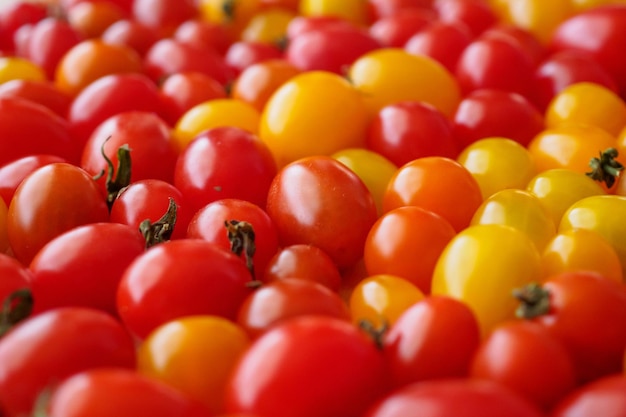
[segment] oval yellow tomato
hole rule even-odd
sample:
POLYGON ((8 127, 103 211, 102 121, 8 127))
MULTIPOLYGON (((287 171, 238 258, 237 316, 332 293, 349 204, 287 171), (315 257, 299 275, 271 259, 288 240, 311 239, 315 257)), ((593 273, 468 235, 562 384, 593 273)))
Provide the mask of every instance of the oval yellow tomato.
POLYGON ((336 16, 358 25, 363 25, 367 24, 369 19, 368 10, 368 2, 361 0, 300 0, 299 5, 299 13, 304 16, 336 16))
POLYGON ((46 74, 42 68, 26 59, 18 57, 0 57, 0 84, 16 79, 40 81, 46 80, 46 74))

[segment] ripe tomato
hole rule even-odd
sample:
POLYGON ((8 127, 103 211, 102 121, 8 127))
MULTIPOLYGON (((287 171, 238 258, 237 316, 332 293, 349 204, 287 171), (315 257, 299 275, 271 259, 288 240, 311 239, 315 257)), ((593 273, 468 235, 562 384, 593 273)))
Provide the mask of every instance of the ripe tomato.
POLYGON ((239 39, 243 30, 245 29, 251 19, 258 13, 260 6, 260 0, 239 0, 235 2, 231 0, 199 0, 198 5, 202 19, 211 23, 224 26, 228 34, 231 39, 239 39))
POLYGON ((465 25, 471 32, 474 36, 478 36, 495 25, 499 21, 494 9, 489 6, 488 2, 472 0, 439 0, 434 2, 434 7, 441 21, 447 23, 452 23, 465 25))
POLYGON ((30 286, 32 275, 29 270, 13 257, 3 253, 0 253, 0 273, 2 277, 0 281, 0 304, 2 311, 0 314, 1 319, 0 328, 0 338, 21 321, 29 317, 32 313, 33 301, 30 286))
POLYGON ((367 1, 373 21, 382 17, 389 16, 402 12, 415 9, 427 9, 433 6, 433 0, 367 0, 367 1))
POLYGON ((14 417, 30 414, 39 395, 46 390, 51 389, 63 379, 79 372, 99 367, 112 367, 135 368, 135 347, 125 328, 110 315, 99 310, 75 307, 67 307, 52 310, 27 319, 14 328, 0 340, 0 359, 3 365, 0 375, 0 402, 7 417, 14 417))
POLYGON ((28 24, 34 24, 48 16, 48 9, 44 3, 18 2, 14 2, 4 6, 0 13, 0 27, 2 32, 2 36, 0 42, 0 49, 3 51, 13 51, 15 45, 13 41, 15 32, 21 27, 28 24))
POLYGON ((225 62, 235 75, 235 77, 248 67, 254 64, 265 61, 275 59, 282 59, 284 55, 283 51, 279 45, 264 43, 256 41, 248 41, 240 40, 231 44, 225 54, 224 58, 225 62))
POLYGON ((359 0, 345 0, 338 2, 331 0, 301 0, 299 4, 299 14, 306 16, 326 16, 330 15, 337 16, 350 22, 359 25, 364 25, 368 23, 369 16, 366 2, 359 0))
POLYGON ((180 24, 172 36, 176 40, 185 43, 191 44, 197 47, 209 47, 215 49, 220 55, 224 55, 233 41, 228 34, 226 26, 218 23, 210 22, 200 19, 190 19, 180 24))
MULTIPOLYGON (((287 28, 292 19, 296 16, 295 11, 290 9, 282 5, 268 5, 266 8, 264 4, 264 9, 255 14, 250 20, 241 34, 242 41, 250 41, 274 45, 280 45, 285 39, 287 35, 287 28)), ((280 2, 280 0, 268 0, 271 1, 276 1, 280 2)), ((285 0, 288 1, 294 2, 294 0, 285 0)))
POLYGON ((139 372, 153 380, 160 381, 178 390, 204 406, 213 414, 218 414, 224 411, 224 393, 226 382, 236 363, 249 346, 250 340, 244 329, 227 319, 209 315, 197 315, 169 321, 153 330, 139 346, 137 367, 139 372))
POLYGON ((46 76, 42 68, 36 64, 26 59, 18 57, 0 57, 0 84, 13 80, 19 79, 23 80, 44 81, 46 76))
POLYGON ((72 28, 83 38, 95 38, 100 37, 107 28, 114 23, 128 17, 127 12, 111 2, 100 0, 84 1, 71 6, 66 12, 68 21, 72 28))
POLYGON ((132 3, 132 16, 135 21, 157 30, 162 37, 167 37, 172 35, 180 24, 191 19, 198 17, 199 13, 193 0, 134 0, 132 3))
POLYGON ((602 415, 606 417, 620 417, 626 407, 626 378, 622 375, 614 375, 601 378, 582 386, 571 392, 557 404, 550 415, 553 417, 573 417, 587 415, 602 415))
POLYGON ((147 51, 158 39, 158 30, 144 25, 136 21, 128 19, 122 19, 112 24, 101 34, 101 38, 104 42, 125 45, 133 49, 142 57, 144 56, 147 51))
POLYGON ((9 205, 17 188, 26 176, 43 166, 53 163, 62 162, 66 162, 64 159, 54 155, 43 154, 41 155, 35 155, 19 158, 0 167, 0 195, 8 208, 9 205))
POLYGON ((395 14, 377 19, 370 25, 368 30, 372 38, 378 41, 379 44, 384 47, 391 47, 402 48, 405 44, 414 34, 419 33, 426 27, 435 20, 436 15, 431 11, 426 9, 416 8, 417 9, 407 10, 402 13, 395 14))
POLYGON ((369 405, 377 400, 386 390, 385 366, 382 355, 368 336, 347 321, 321 316, 309 316, 292 319, 270 330, 260 338, 244 353, 226 386, 226 409, 230 412, 248 413, 280 417, 292 416, 311 417, 360 416, 369 405))
POLYGON ((277 228, 280 242, 284 245, 302 243, 317 246, 331 256, 341 270, 353 265, 363 256, 363 247, 367 234, 377 217, 375 203, 369 191, 357 175, 335 159, 324 156, 301 158, 281 169, 271 183, 267 198, 267 211, 277 228))
POLYGON ((5 82, 0 85, 0 97, 20 97, 42 105, 48 108, 61 117, 66 117, 67 111, 72 100, 70 95, 58 89, 55 84, 49 81, 21 80, 14 80, 5 82))
POLYGON ((454 72, 459 58, 462 52, 471 42, 473 38, 468 28, 464 25, 456 23, 446 23, 439 21, 431 23, 415 34, 408 39, 403 46, 404 50, 413 55, 425 55, 432 58, 441 64, 452 73, 454 72))

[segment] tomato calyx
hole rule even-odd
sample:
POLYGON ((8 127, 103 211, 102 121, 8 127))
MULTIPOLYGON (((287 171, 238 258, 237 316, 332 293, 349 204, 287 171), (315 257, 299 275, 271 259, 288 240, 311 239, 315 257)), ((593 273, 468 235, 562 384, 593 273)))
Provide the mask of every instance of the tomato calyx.
POLYGON ((612 187, 616 180, 624 169, 623 165, 615 159, 618 155, 618 150, 614 148, 609 148, 604 151, 600 152, 599 157, 595 157, 590 160, 589 165, 591 167, 591 171, 586 173, 586 175, 596 181, 604 182, 608 188, 612 187))
POLYGON ((247 285, 252 288, 258 288, 262 283, 256 279, 254 269, 254 263, 253 258, 256 251, 255 238, 255 233, 253 227, 249 222, 236 220, 226 220, 224 223, 227 231, 228 239, 230 243, 231 251, 238 256, 243 255, 248 269, 252 277, 252 281, 247 285))
POLYGON ((226 0, 222 5, 222 13, 223 11, 225 18, 226 16, 226 20, 230 22, 234 20, 237 0, 226 0))
POLYGON ((174 199, 170 197, 167 211, 160 219, 153 223, 148 219, 143 220, 139 225, 139 230, 146 242, 146 249, 157 244, 170 240, 176 223, 176 219, 177 207, 174 199))
POLYGON ((22 288, 15 291, 8 295, 3 302, 0 314, 0 338, 6 334, 10 329, 23 320, 30 316, 33 308, 33 299, 31 291, 26 288, 22 288))
POLYGON ((523 319, 530 319, 547 314, 550 308, 550 295, 549 291, 543 288, 538 283, 531 283, 521 288, 513 290, 513 296, 521 303, 516 310, 516 317, 523 319))
POLYGON ((131 150, 127 144, 120 146, 117 150, 118 165, 116 170, 112 162, 104 152, 104 147, 106 143, 111 137, 109 136, 103 143, 101 149, 101 153, 107 164, 107 169, 103 170, 94 177, 94 180, 97 180, 106 174, 106 181, 107 199, 106 199, 109 210, 110 210, 114 202, 123 189, 129 185, 131 180, 131 161, 130 152, 131 150))
POLYGON ((358 327, 366 333, 373 341, 376 347, 380 350, 382 350, 384 345, 384 338, 386 334, 389 330, 389 325, 387 321, 383 320, 381 326, 375 326, 370 320, 366 319, 361 319, 358 323, 358 327))

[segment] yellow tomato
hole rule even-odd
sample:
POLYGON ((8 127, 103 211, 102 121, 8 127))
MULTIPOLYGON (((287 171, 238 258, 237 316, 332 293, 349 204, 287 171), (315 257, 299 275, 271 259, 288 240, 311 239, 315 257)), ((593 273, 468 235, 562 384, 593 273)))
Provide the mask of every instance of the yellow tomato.
POLYGON ((241 34, 241 38, 246 41, 274 44, 279 44, 286 39, 286 29, 291 20, 295 17, 295 13, 281 8, 272 8, 258 13, 250 20, 241 34))
POLYGON ((386 274, 380 274, 367 277, 358 283, 351 293, 349 304, 351 315, 355 323, 365 320, 372 324, 375 328, 380 328, 385 325, 392 325, 404 311, 418 301, 423 299, 424 295, 419 288, 404 278, 386 274))
POLYGON ((573 14, 574 10, 570 0, 497 0, 493 2, 500 16, 506 21, 527 30, 538 38, 541 42, 547 42, 550 38, 554 29, 562 22, 573 14))
POLYGON ((331 155, 335 159, 341 162, 357 174, 367 187, 374 198, 379 216, 382 214, 382 200, 389 181, 396 171, 398 167, 386 158, 379 154, 368 149, 354 148, 339 151, 331 155))
POLYGON ((598 233, 587 229, 570 229, 557 234, 548 243, 542 254, 541 263, 543 276, 547 277, 561 273, 582 270, 593 271, 618 282, 623 282, 623 276, 621 264, 618 255, 610 244, 598 233))
POLYGON ((349 82, 339 75, 323 71, 312 71, 297 75, 286 82, 274 92, 267 102, 261 115, 260 136, 273 153, 279 167, 303 157, 315 155, 329 155, 345 148, 364 147, 368 118, 367 109, 361 95, 349 82))
POLYGON ((255 134, 257 133, 260 121, 260 112, 250 104, 240 100, 226 98, 228 99, 215 99, 201 103, 193 107, 183 114, 176 124, 174 132, 179 149, 183 149, 194 137, 203 131, 216 127, 229 126, 241 128, 255 134))
POLYGON ((205 405, 216 414, 224 412, 224 396, 226 383, 234 366, 243 352, 248 348, 250 341, 244 330, 229 320, 215 316, 191 316, 168 322, 154 330, 140 346, 138 352, 138 370, 143 374, 165 382, 205 405))
POLYGON ((260 0, 198 0, 197 4, 202 18, 209 22, 223 25, 233 40, 238 39, 245 28, 253 17, 260 9, 260 0))
POLYGON ((523 189, 536 173, 535 163, 529 151, 519 143, 510 139, 498 137, 480 139, 467 146, 457 157, 458 162, 470 171, 480 186, 483 198, 487 198, 498 191, 509 188, 523 189))
POLYGON ((535 195, 525 190, 505 189, 495 193, 483 202, 472 218, 471 225, 488 224, 499 224, 511 226, 521 231, 531 238, 539 251, 543 250, 546 245, 556 234, 556 227, 548 210, 535 195))
POLYGON ((433 275, 432 294, 449 296, 464 301, 474 312, 479 322, 483 336, 500 323, 514 318, 517 303, 511 291, 537 281, 540 277, 540 255, 530 238, 520 230, 505 225, 491 224, 470 226, 456 235, 445 248, 438 261, 433 275))
POLYGON ((336 16, 358 25, 364 25, 368 23, 368 2, 361 0, 300 0, 299 5, 299 13, 304 16, 336 16))
POLYGON ((602 6, 613 4, 626 4, 626 0, 570 0, 575 11, 578 12, 597 7, 602 6))
POLYGON ((39 66, 23 58, 17 57, 0 57, 0 84, 16 79, 40 81, 46 80, 46 75, 43 69, 39 66))
POLYGON ((384 48, 369 52, 356 60, 349 68, 348 76, 353 85, 363 94, 372 114, 375 114, 387 105, 406 100, 411 101, 423 101, 429 103, 448 116, 452 115, 460 101, 460 90, 456 79, 440 64, 430 57, 413 55, 401 49, 395 48, 384 48))

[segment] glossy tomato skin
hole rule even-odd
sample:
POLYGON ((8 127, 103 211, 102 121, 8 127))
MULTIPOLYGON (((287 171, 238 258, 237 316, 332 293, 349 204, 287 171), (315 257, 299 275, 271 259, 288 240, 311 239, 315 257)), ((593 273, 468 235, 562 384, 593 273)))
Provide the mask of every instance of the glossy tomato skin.
POLYGON ((32 155, 19 158, 0 167, 0 195, 3 199, 8 207, 16 190, 25 177, 39 168, 52 163, 68 162, 60 157, 48 154, 41 154, 39 155, 32 155))
POLYGON ((299 159, 280 170, 270 186, 267 203, 267 211, 277 227, 280 242, 284 245, 300 243, 311 244, 318 247, 331 256, 340 269, 350 267, 362 257, 364 241, 370 228, 377 218, 375 202, 369 191, 359 177, 338 161, 330 157, 318 156, 299 159))
POLYGON ((432 11, 424 9, 405 10, 405 12, 377 19, 368 29, 371 36, 378 41, 381 46, 388 47, 402 47, 414 34, 418 33, 428 25, 435 20, 436 15, 432 11))
POLYGON ((29 270, 13 257, 12 257, 3 253, 0 256, 0 275, 2 278, 0 281, 0 302, 2 302, 15 291, 22 289, 29 289, 31 284, 32 276, 29 270))
POLYGON ((247 285, 252 279, 243 261, 234 254, 226 251, 212 243, 196 239, 180 239, 153 246, 133 261, 125 271, 118 286, 117 299, 118 313, 129 330, 142 340, 156 327, 170 320, 184 316, 199 314, 213 314, 234 320, 241 303, 252 290, 247 285))
POLYGON ((16 258, 25 264, 29 263, 39 250, 48 242, 60 234, 77 226, 98 222, 106 222, 109 217, 108 209, 104 197, 91 176, 79 167, 64 162, 49 164, 38 169, 26 178, 17 189, 9 207, 8 230, 10 244, 16 258))
POLYGON ((72 100, 70 95, 60 90, 51 82, 47 81, 25 80, 18 79, 5 82, 0 85, 0 97, 19 97, 27 99, 42 105, 48 108, 61 117, 66 117, 67 111, 72 100))
POLYGON ((276 45, 250 40, 241 40, 231 44, 225 54, 224 59, 229 68, 232 70, 236 77, 244 70, 250 66, 260 62, 275 59, 282 59, 284 54, 282 50, 276 45))
POLYGON ((436 60, 452 73, 455 71, 458 59, 463 51, 473 40, 473 36, 468 28, 464 25, 456 23, 446 23, 439 21, 435 21, 416 33, 407 40, 403 46, 404 50, 412 54, 419 55, 426 55, 436 60))
POLYGON ((120 417, 129 417, 147 413, 155 417, 163 417, 176 415, 192 417, 210 417, 210 413, 198 403, 190 399, 179 391, 164 383, 142 375, 132 370, 114 368, 91 369, 76 374, 61 382, 50 399, 47 409, 47 415, 51 417, 104 417, 114 414, 120 417))
POLYGON ((13 41, 15 32, 24 25, 31 24, 35 24, 48 16, 48 12, 47 7, 43 4, 24 2, 17 2, 7 5, 0 14, 0 34, 2 35, 0 43, 0 49, 3 51, 12 52, 15 45, 13 41))
POLYGON ((297 415, 304 417, 325 417, 358 416, 387 390, 384 363, 381 353, 377 350, 372 340, 349 322, 328 317, 309 316, 292 319, 267 332, 253 344, 243 356, 235 369, 227 386, 226 401, 226 411, 282 417, 297 415), (255 375, 265 375, 256 379, 255 375))
POLYGON ((132 2, 132 16, 134 20, 158 31, 161 37, 171 36, 180 24, 190 19, 198 17, 198 11, 193 1, 189 0, 180 1, 178 0, 136 0, 132 2))
POLYGON ((94 368, 112 366, 132 369, 135 365, 135 347, 131 338, 122 325, 108 314, 94 309, 71 307, 52 310, 25 320, 7 334, 0 342, 0 356, 3 366, 0 372, 0 400, 7 417, 15 417, 30 413, 38 396, 44 390, 75 373, 94 368))
POLYGON ((478 36, 495 25, 498 21, 498 17, 488 2, 472 0, 439 0, 434 3, 434 7, 440 20, 449 23, 460 23, 466 26, 474 36, 478 36))
POLYGON ((551 417, 573 417, 590 415, 601 415, 607 417, 621 417, 626 407, 626 376, 617 374, 604 377, 583 385, 570 393, 557 404, 550 414, 551 417))
POLYGON ((77 227, 58 236, 46 244, 37 254, 28 267, 33 275, 31 283, 33 296, 36 300, 33 312, 39 312, 66 306, 80 306, 103 310, 114 316, 117 316, 116 291, 123 272, 130 263, 145 250, 145 241, 137 231, 129 226, 115 223, 96 223, 77 227))

